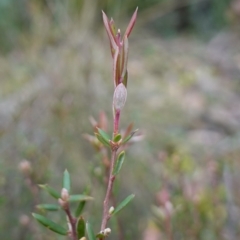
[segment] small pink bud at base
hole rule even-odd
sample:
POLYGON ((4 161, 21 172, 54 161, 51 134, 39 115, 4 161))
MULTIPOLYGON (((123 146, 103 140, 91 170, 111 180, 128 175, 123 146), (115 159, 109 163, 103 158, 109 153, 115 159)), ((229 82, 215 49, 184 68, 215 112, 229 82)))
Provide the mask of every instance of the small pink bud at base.
POLYGON ((61 199, 66 202, 67 202, 69 198, 69 194, 67 189, 63 188, 61 192, 61 199))
POLYGON ((113 105, 115 110, 122 110, 123 106, 124 107, 127 97, 127 90, 123 83, 120 83, 115 89, 113 97, 113 105))
POLYGON ((58 200, 59 205, 63 208, 61 209, 66 209, 68 205, 69 204, 65 201, 63 201, 60 197, 58 200))

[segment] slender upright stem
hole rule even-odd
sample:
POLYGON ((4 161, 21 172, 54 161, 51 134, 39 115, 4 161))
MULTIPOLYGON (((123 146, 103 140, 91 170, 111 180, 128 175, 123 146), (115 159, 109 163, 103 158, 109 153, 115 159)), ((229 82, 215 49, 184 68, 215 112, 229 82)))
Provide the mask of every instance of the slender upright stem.
MULTIPOLYGON (((107 184, 108 184, 108 180, 110 171, 110 160, 107 153, 106 148, 103 147, 101 150, 102 154, 102 161, 105 167, 104 183, 107 184)), ((120 220, 117 216, 117 220, 118 230, 119 240, 123 240, 124 239, 123 230, 123 228, 120 220)), ((114 195, 112 190, 110 200, 111 200, 112 206, 116 206, 117 203, 114 195)))
MULTIPOLYGON (((111 155, 110 165, 109 176, 108 180, 107 189, 105 197, 103 204, 103 214, 101 228, 102 231, 106 228, 107 224, 108 221, 110 217, 109 210, 110 207, 109 204, 112 194, 113 185, 115 178, 114 174, 113 176, 113 171, 116 160, 117 154, 117 148, 112 148, 111 155)), ((113 136, 117 135, 119 130, 120 110, 116 110, 114 117, 114 121, 113 128, 114 126, 113 136)))
POLYGON ((112 150, 111 158, 111 162, 109 174, 108 183, 107 189, 105 197, 103 204, 103 215, 102 219, 101 230, 104 230, 106 228, 107 224, 108 221, 110 217, 109 212, 109 204, 113 187, 114 179, 115 181, 115 176, 113 175, 113 171, 116 159, 116 154, 117 150, 112 150))
POLYGON ((118 135, 119 128, 120 114, 120 110, 116 110, 116 112, 114 118, 114 137, 117 133, 118 135))
POLYGON ((65 210, 67 216, 69 221, 69 223, 71 226, 71 236, 72 240, 78 240, 76 228, 76 218, 73 217, 70 210, 69 206, 67 206, 67 208, 65 210))

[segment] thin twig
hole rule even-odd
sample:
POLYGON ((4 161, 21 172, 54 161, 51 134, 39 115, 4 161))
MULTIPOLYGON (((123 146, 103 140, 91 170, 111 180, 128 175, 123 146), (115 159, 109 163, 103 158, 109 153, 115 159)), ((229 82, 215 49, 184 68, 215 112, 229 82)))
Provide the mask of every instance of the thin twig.
POLYGON ((66 209, 64 209, 68 218, 69 222, 69 223, 71 226, 71 236, 72 240, 78 240, 77 236, 76 225, 76 218, 72 216, 70 209, 68 204, 67 203, 66 209))
POLYGON ((114 136, 118 134, 119 125, 120 117, 120 110, 116 110, 114 121, 114 136))
MULTIPOLYGON (((101 150, 102 154, 102 160, 103 164, 105 167, 104 183, 107 184, 108 182, 109 175, 110 171, 110 160, 109 160, 107 152, 105 147, 104 146, 101 150)), ((119 240, 123 240, 124 239, 123 228, 123 227, 119 218, 120 217, 116 217, 117 221, 118 232, 119 240)), ((116 206, 116 200, 113 192, 112 190, 110 199, 112 203, 112 206, 116 206)))
POLYGON ((114 174, 113 176, 113 171, 116 159, 116 154, 117 150, 112 150, 111 158, 111 162, 109 176, 107 190, 105 198, 103 204, 103 215, 102 219, 101 230, 104 230, 106 228, 107 224, 108 221, 110 217, 109 212, 109 203, 111 196, 113 185, 115 178, 114 174))

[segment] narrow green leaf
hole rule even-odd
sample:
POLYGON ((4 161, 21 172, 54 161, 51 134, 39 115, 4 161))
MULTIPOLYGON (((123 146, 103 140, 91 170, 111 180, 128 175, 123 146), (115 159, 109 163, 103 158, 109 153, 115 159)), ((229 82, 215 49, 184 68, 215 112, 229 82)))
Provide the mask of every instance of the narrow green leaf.
POLYGON ((55 232, 61 235, 67 235, 68 231, 66 229, 47 218, 43 216, 38 214, 32 213, 33 217, 40 223, 44 226, 53 231, 54 232, 55 232))
POLYGON ((114 215, 124 208, 127 204, 131 203, 130 202, 135 196, 136 195, 132 194, 130 195, 121 202, 116 208, 111 215, 114 215))
POLYGON ((86 201, 80 201, 77 208, 75 212, 75 217, 79 217, 83 210, 86 204, 86 201))
MULTIPOLYGON (((78 218, 82 212, 86 204, 86 201, 80 201, 75 212, 75 217, 77 217, 78 218)), ((90 192, 89 186, 88 188, 87 186, 83 193, 83 195, 89 194, 90 192)))
POLYGON ((79 194, 77 195, 70 195, 69 200, 70 202, 74 202, 83 201, 93 200, 93 197, 85 195, 79 194))
POLYGON ((63 188, 67 189, 70 194, 70 190, 71 186, 70 188, 71 184, 70 175, 68 171, 67 172, 67 168, 64 172, 63 177, 63 188))
POLYGON ((90 223, 88 222, 87 221, 86 226, 87 233, 89 240, 97 240, 94 233, 93 229, 90 223))
POLYGON ((122 137, 121 138, 121 134, 117 134, 114 138, 113 141, 116 142, 120 141, 122 137))
POLYGON ((97 133, 95 133, 95 135, 100 142, 104 145, 106 146, 110 146, 109 142, 107 142, 107 141, 103 139, 101 135, 97 133))
POLYGON ((40 204, 35 207, 41 210, 52 211, 58 211, 60 208, 60 206, 56 204, 40 204))
POLYGON ((81 217, 80 217, 77 224, 77 229, 78 239, 80 239, 85 236, 85 222, 83 218, 81 217))
POLYGON ((62 196, 59 195, 61 194, 59 193, 54 189, 49 186, 50 185, 44 184, 46 185, 39 185, 39 187, 43 189, 49 193, 50 195, 56 199, 58 199, 62 196))
POLYGON ((109 142, 110 138, 106 132, 99 128, 97 128, 98 132, 103 139, 107 142, 109 142))
POLYGON ((129 141, 134 135, 138 130, 137 128, 135 131, 134 131, 124 139, 122 143, 124 144, 125 143, 129 141))
POLYGON ((116 163, 114 167, 113 175, 117 175, 120 171, 122 167, 125 157, 125 151, 122 151, 118 156, 116 163))

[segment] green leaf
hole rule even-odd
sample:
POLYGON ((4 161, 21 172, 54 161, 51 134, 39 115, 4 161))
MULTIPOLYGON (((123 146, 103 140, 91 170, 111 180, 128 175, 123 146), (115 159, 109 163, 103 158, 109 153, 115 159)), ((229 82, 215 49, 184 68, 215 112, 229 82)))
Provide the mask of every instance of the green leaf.
POLYGON ((121 138, 121 134, 117 134, 114 138, 113 141, 115 142, 119 142, 120 141, 122 137, 121 138))
POLYGON ((69 200, 69 202, 73 202, 84 201, 93 200, 93 197, 85 195, 79 194, 77 195, 70 195, 69 200))
POLYGON ((90 223, 88 221, 86 224, 86 228, 89 240, 97 240, 94 233, 93 229, 90 223))
POLYGON ((50 195, 56 199, 59 199, 61 197, 60 193, 59 193, 54 189, 49 186, 50 185, 44 184, 46 185, 39 185, 39 187, 43 189, 49 193, 50 195))
POLYGON ((108 144, 110 139, 110 138, 106 132, 99 128, 97 128, 99 134, 108 144))
POLYGON ((131 203, 130 202, 135 196, 136 195, 132 194, 130 195, 121 202, 116 208, 111 215, 114 215, 124 208, 127 204, 131 203))
POLYGON ((85 236, 85 222, 83 218, 81 217, 80 217, 77 224, 77 229, 78 239, 80 239, 85 236))
POLYGON ((41 224, 54 232, 55 232, 61 235, 67 235, 68 231, 66 229, 47 218, 43 216, 38 214, 32 213, 33 217, 41 224))
POLYGON ((96 133, 95 134, 95 135, 100 142, 104 145, 106 146, 110 146, 109 142, 105 141, 100 134, 96 133))
POLYGON ((67 172, 67 168, 64 172, 63 177, 63 188, 67 189, 70 194, 70 190, 71 186, 70 188, 71 184, 70 175, 68 171, 67 172))
POLYGON ((86 201, 80 201, 77 208, 75 212, 75 217, 79 217, 83 210, 86 204, 86 201))
MULTIPOLYGON (((86 201, 80 201, 75 212, 75 217, 79 217, 83 210, 86 204, 86 201)), ((90 190, 89 187, 86 187, 86 188, 83 193, 83 195, 88 194, 89 194, 90 190)))
POLYGON ((134 131, 124 139, 122 143, 124 144, 125 143, 129 141, 134 135, 138 130, 137 128, 135 131, 134 131))
POLYGON ((125 157, 125 151, 122 151, 118 156, 118 158, 114 167, 113 175, 117 175, 120 171, 122 167, 125 157))
POLYGON ((40 204, 35 207, 41 210, 52 211, 58 211, 60 208, 60 206, 56 204, 40 204))

